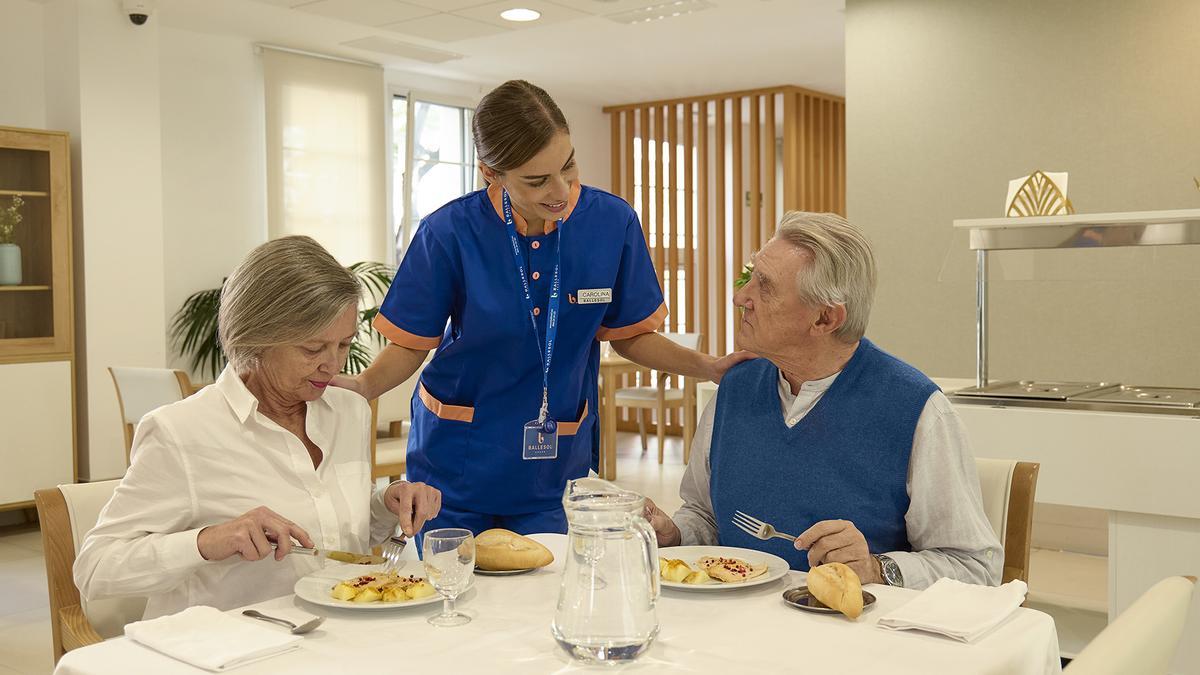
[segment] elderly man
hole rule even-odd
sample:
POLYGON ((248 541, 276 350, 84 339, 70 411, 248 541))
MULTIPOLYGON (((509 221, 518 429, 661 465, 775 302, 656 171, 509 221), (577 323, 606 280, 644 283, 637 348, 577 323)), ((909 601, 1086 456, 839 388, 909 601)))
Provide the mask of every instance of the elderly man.
POLYGON ((877 275, 871 248, 861 232, 838 215, 791 212, 784 216, 776 235, 755 255, 751 280, 734 295, 741 314, 738 324, 739 345, 763 357, 731 368, 700 421, 690 461, 679 489, 685 505, 671 518, 650 503, 647 510, 661 546, 715 544, 753 548, 777 554, 801 571, 826 562, 843 562, 855 570, 863 582, 923 588, 942 577, 995 586, 1001 579, 1003 550, 983 511, 978 480, 962 423, 944 395, 925 375, 864 339, 877 275), (793 545, 781 539, 761 541, 736 528, 731 519, 740 510, 799 536, 793 545))

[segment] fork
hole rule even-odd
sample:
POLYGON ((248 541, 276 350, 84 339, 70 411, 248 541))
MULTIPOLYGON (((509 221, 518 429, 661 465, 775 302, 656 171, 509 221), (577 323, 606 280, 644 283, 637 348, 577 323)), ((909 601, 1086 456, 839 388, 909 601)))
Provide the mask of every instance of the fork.
POLYGON ((391 537, 383 543, 382 550, 382 555, 386 561, 385 572, 393 572, 402 565, 401 559, 401 555, 407 544, 407 537, 402 531, 400 534, 391 537))
POLYGON ((732 519, 732 523, 741 530, 761 540, 767 540, 774 537, 793 541, 797 540, 795 536, 777 531, 772 525, 752 516, 736 510, 735 515, 732 519))

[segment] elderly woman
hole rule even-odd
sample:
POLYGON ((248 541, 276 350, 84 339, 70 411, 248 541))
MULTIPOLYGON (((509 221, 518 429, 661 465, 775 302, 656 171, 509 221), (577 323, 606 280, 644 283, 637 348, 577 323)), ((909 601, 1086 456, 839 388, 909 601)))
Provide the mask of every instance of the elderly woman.
POLYGON ((148 596, 147 619, 201 604, 227 609, 290 593, 296 580, 322 566, 313 556, 287 555, 294 545, 361 552, 389 537, 398 524, 411 536, 440 511, 440 492, 420 483, 396 482, 372 493, 369 450, 370 412, 367 402, 355 393, 326 386, 342 368, 358 325, 359 284, 352 274, 310 237, 287 237, 266 243, 252 251, 228 279, 220 296, 219 333, 229 365, 214 384, 188 399, 153 411, 140 422, 133 444, 131 466, 81 547, 74 569, 75 582, 86 599, 131 595, 148 596))

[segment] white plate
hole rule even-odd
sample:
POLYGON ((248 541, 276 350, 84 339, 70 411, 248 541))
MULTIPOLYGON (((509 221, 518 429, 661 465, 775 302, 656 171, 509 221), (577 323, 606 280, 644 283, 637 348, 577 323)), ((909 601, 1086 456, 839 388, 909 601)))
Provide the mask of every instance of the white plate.
POLYGON ((690 591, 707 592, 728 591, 771 583, 785 576, 789 570, 788 561, 769 553, 750 549, 716 546, 679 546, 659 549, 659 557, 682 560, 695 570, 699 569, 696 563, 701 558, 708 556, 732 558, 738 558, 755 565, 766 564, 768 568, 765 574, 743 582, 727 583, 714 581, 706 584, 689 584, 675 582, 660 578, 661 585, 665 588, 690 591))
MULTIPOLYGON (((403 602, 383 602, 357 603, 333 598, 331 594, 333 587, 339 582, 362 575, 380 571, 383 566, 368 566, 345 564, 326 567, 298 580, 293 588, 296 596, 304 600, 318 605, 343 609, 366 610, 395 610, 423 606, 441 602, 443 597, 439 594, 420 599, 403 602)), ((421 562, 409 560, 402 563, 397 572, 403 576, 412 576, 423 579, 426 575, 421 562)), ((468 588, 473 587, 473 579, 468 588)))

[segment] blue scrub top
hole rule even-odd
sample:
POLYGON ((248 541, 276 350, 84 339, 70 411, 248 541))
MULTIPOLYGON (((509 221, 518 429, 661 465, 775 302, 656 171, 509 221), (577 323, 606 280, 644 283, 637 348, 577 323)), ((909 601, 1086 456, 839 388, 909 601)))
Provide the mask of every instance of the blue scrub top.
POLYGON ((600 341, 624 339, 659 328, 668 313, 638 218, 627 202, 607 192, 574 184, 560 233, 548 222, 548 234, 527 237, 524 219, 514 214, 530 280, 540 339, 532 332, 501 208, 499 186, 474 192, 447 204, 422 220, 375 321, 375 327, 393 343, 416 349, 438 349, 422 374, 412 400, 412 422, 407 459, 408 479, 433 485, 443 492, 443 503, 457 509, 505 516, 559 509, 566 480, 586 476, 598 443, 597 393, 600 341), (542 396, 542 368, 538 352, 544 345, 547 304, 557 249, 561 245, 562 300, 557 340, 549 379, 549 415, 559 423, 558 458, 553 460, 522 459, 523 424, 537 418, 542 396), (605 295, 611 290, 611 302, 586 302, 605 295))

